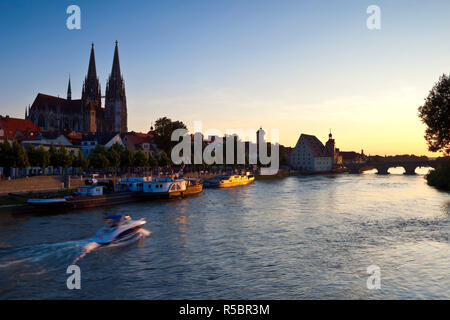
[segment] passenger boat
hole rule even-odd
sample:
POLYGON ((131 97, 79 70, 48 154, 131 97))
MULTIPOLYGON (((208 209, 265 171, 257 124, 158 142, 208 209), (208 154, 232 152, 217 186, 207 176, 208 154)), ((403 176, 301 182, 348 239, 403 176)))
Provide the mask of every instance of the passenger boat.
POLYGON ((229 176, 227 175, 219 175, 221 176, 216 176, 205 181, 204 180, 203 187, 207 188, 211 188, 218 187, 220 183, 221 180, 229 176))
POLYGON ((249 172, 245 173, 247 174, 235 174, 226 176, 220 179, 218 185, 219 188, 224 188, 250 184, 255 180, 254 176, 249 172))
POLYGON ((123 188, 133 192, 142 192, 143 190, 143 186, 144 182, 147 182, 152 181, 152 177, 148 177, 144 176, 146 177, 136 177, 122 178, 120 183, 122 187, 123 188))
POLYGON ((179 197, 183 196, 186 191, 187 185, 187 180, 169 177, 161 177, 159 178, 155 178, 148 181, 142 182, 142 190, 135 193, 136 196, 142 198, 168 198, 179 197))
POLYGON ((184 192, 183 193, 184 196, 189 195, 197 194, 202 192, 203 190, 203 184, 201 180, 199 179, 192 178, 190 179, 186 179, 187 183, 186 191, 184 192))
POLYGON ((31 206, 37 209, 47 210, 52 209, 80 209, 101 206, 113 205, 125 203, 133 201, 133 192, 125 188, 117 190, 114 191, 115 187, 111 181, 111 184, 99 185, 97 184, 82 186, 78 188, 75 194, 63 197, 48 198, 44 199, 36 198, 31 198, 26 201, 31 206))
POLYGON ((113 205, 126 203, 149 199, 182 197, 186 195, 196 194, 202 192, 203 187, 200 179, 180 179, 172 177, 163 177, 159 178, 145 177, 122 178, 118 184, 111 180, 107 181, 87 180, 86 185, 78 188, 76 193, 68 196, 47 198, 31 198, 26 201, 30 207, 24 208, 17 213, 30 213, 49 212, 50 210, 75 209, 81 209, 93 207, 113 205))

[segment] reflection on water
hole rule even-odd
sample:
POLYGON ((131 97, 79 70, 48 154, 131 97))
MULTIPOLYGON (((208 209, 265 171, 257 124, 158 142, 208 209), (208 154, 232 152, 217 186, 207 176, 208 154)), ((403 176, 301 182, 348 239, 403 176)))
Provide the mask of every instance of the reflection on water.
POLYGON ((389 176, 379 176, 370 171, 360 175, 329 175, 309 177, 292 177, 280 180, 258 181, 253 185, 222 190, 208 188, 202 195, 182 200, 148 202, 48 216, 13 216, 3 211, 0 215, 0 298, 82 298, 175 299, 296 299, 450 298, 450 275, 450 195, 428 187, 423 177, 428 168, 417 168, 417 176, 405 176, 402 168, 393 168, 389 176), (127 214, 135 218, 145 217, 151 236, 126 246, 102 250, 93 248, 88 240, 102 224, 105 214, 127 214), (66 267, 75 261, 82 271, 82 290, 66 289, 66 267), (374 264, 381 268, 381 290, 371 291, 366 288, 367 267, 374 264))

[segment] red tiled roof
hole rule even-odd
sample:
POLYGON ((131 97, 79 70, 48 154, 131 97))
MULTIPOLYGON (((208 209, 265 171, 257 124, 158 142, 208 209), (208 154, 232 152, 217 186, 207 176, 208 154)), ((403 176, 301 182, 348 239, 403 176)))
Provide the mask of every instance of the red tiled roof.
POLYGON ((150 144, 150 148, 151 150, 155 150, 153 146, 153 140, 152 135, 151 135, 143 133, 130 132, 132 133, 128 133, 124 134, 124 142, 129 146, 133 146, 135 150, 136 150, 140 148, 142 143, 148 143, 150 144))
POLYGON ((32 133, 34 134, 38 132, 38 130, 31 120, 20 119, 18 118, 11 118, 8 116, 0 118, 0 126, 4 131, 4 135, 10 139, 18 138, 24 136, 28 136, 32 133))
POLYGON ((125 135, 129 143, 135 145, 143 143, 151 143, 151 138, 135 134, 127 134, 125 135))
POLYGON ((326 157, 328 156, 325 148, 321 141, 315 136, 311 135, 303 134, 302 133, 299 139, 299 140, 303 138, 314 156, 317 157, 326 157))

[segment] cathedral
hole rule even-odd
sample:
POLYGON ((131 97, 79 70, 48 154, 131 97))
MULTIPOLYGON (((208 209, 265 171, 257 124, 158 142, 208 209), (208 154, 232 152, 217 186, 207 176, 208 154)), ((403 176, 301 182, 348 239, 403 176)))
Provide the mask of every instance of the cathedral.
POLYGON ((94 49, 94 45, 92 44, 89 63, 88 72, 83 84, 81 99, 72 99, 70 78, 68 85, 67 95, 66 99, 39 93, 31 106, 27 107, 25 111, 25 119, 30 120, 42 131, 72 131, 84 133, 123 133, 127 132, 127 110, 124 80, 120 71, 120 67, 117 41, 116 40, 112 69, 106 85, 105 96, 102 97, 100 84, 97 76, 94 49), (105 107, 103 108, 101 102, 101 98, 105 98, 105 107))

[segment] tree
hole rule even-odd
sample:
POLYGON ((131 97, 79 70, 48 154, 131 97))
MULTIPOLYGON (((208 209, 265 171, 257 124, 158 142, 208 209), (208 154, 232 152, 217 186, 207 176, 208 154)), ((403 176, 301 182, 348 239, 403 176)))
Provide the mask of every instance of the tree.
POLYGON ((45 150, 43 146, 41 145, 40 147, 35 150, 36 154, 36 158, 37 162, 36 161, 37 166, 42 167, 40 168, 45 168, 49 165, 50 157, 49 152, 45 150))
POLYGON ((171 161, 169 157, 168 157, 166 153, 167 152, 161 151, 158 158, 158 162, 160 166, 165 166, 169 165, 171 161))
POLYGON ((52 167, 58 167, 59 165, 58 151, 57 151, 56 147, 52 144, 51 144, 48 151, 49 153, 49 162, 52 167))
POLYGON ((158 161, 153 155, 149 154, 148 162, 151 167, 154 168, 158 166, 158 161))
POLYGON ((58 151, 58 158, 59 166, 64 168, 68 168, 72 165, 73 159, 73 155, 69 153, 65 147, 66 146, 60 146, 59 150, 58 151))
POLYGON ((427 141, 429 150, 433 152, 443 151, 446 154, 450 154, 450 77, 444 73, 431 90, 428 96, 425 100, 425 104, 419 107, 419 116, 423 122, 427 125, 425 137, 427 141))
POLYGON ((115 148, 111 147, 106 153, 107 158, 109 163, 109 166, 114 168, 115 170, 116 173, 117 171, 117 170, 120 166, 120 157, 121 159, 120 151, 117 151, 117 148, 115 148))
POLYGON ((35 167, 45 168, 48 166, 49 162, 49 152, 48 152, 44 149, 42 145, 41 145, 37 148, 33 145, 32 144, 28 144, 27 149, 27 153, 30 164, 30 166, 35 167))
POLYGON ((120 154, 120 164, 121 168, 125 168, 127 169, 131 167, 133 167, 134 157, 134 155, 132 151, 131 151, 127 148, 123 148, 122 152, 120 154))
POLYGON ((13 165, 13 167, 18 168, 25 168, 29 166, 30 165, 26 151, 24 147, 20 145, 18 141, 14 140, 12 147, 13 165))
POLYGON ((85 158, 81 150, 79 150, 78 153, 77 157, 74 159, 73 166, 76 167, 81 168, 85 170, 89 167, 89 160, 85 158))
POLYGON ((97 145, 91 152, 89 155, 89 161, 91 166, 97 169, 107 169, 109 165, 109 161, 107 157, 107 153, 105 148, 101 145, 97 145))
POLYGON ((27 149, 27 153, 30 164, 30 166, 35 167, 39 166, 38 163, 36 148, 31 144, 28 144, 27 149))
POLYGON ((186 125, 180 121, 173 121, 166 117, 158 119, 155 123, 155 128, 154 132, 155 136, 155 141, 159 148, 163 150, 169 155, 173 147, 177 142, 171 141, 171 136, 173 131, 177 129, 187 129, 186 125))
POLYGON ((148 164, 148 160, 144 152, 140 150, 136 152, 134 156, 134 167, 143 167, 147 165, 148 164))
POLYGON ((426 176, 427 181, 428 185, 433 186, 439 189, 450 191, 450 160, 449 160, 441 167, 438 168, 430 171, 426 176))
POLYGON ((6 137, 4 141, 0 146, 0 166, 5 168, 8 170, 13 166, 14 160, 12 152, 11 144, 7 138, 6 137))
POLYGON ((116 142, 110 147, 110 151, 111 149, 113 150, 119 153, 120 153, 125 150, 125 147, 117 142, 116 142))

